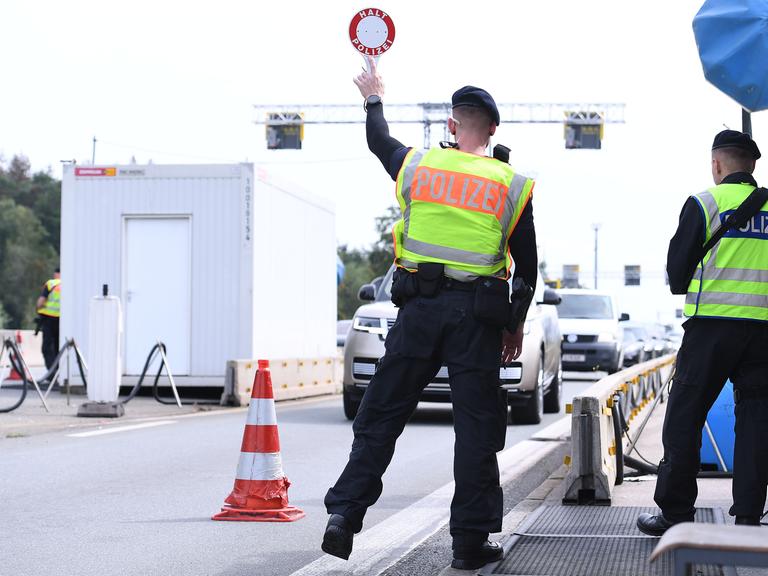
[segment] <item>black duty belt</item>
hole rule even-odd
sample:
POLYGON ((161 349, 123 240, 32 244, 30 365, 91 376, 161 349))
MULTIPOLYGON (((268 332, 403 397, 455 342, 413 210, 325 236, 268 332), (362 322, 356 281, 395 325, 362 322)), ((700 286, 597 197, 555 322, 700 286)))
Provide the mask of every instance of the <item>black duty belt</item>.
POLYGON ((734 389, 734 400, 736 404, 744 400, 764 398, 768 398, 768 387, 753 387, 751 388, 746 388, 734 389))
POLYGON ((442 289, 449 290, 456 290, 461 291, 474 292, 476 288, 476 281, 462 282, 451 278, 445 277, 442 284, 442 289))

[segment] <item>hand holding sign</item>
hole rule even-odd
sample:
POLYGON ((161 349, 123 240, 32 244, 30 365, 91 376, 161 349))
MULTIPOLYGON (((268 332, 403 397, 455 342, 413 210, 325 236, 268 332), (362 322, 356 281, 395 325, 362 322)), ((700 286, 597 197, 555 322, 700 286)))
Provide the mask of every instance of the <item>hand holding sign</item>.
POLYGON ((374 94, 383 97, 384 93, 384 84, 382 78, 378 73, 375 59, 371 56, 367 56, 366 61, 368 65, 368 70, 363 72, 352 80, 360 91, 364 99, 374 94))
POLYGON ((360 11, 351 19, 349 30, 350 39, 353 46, 367 61, 369 73, 371 70, 368 57, 378 60, 379 56, 391 48, 395 35, 395 27, 389 15, 384 11, 374 8, 369 8, 360 11))

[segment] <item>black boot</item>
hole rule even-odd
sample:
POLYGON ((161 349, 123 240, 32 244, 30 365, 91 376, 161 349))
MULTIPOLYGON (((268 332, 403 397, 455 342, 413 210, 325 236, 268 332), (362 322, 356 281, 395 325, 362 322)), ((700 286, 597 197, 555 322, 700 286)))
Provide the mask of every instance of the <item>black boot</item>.
POLYGON ((322 550, 328 554, 347 560, 351 553, 353 545, 353 532, 345 518, 339 514, 332 514, 328 521, 321 546, 322 550))
POLYGON ((671 527, 676 523, 671 521, 670 521, 663 516, 663 514, 653 515, 646 513, 641 513, 637 520, 637 526, 640 531, 648 535, 655 536, 661 536, 671 527))
POLYGON ((737 515, 735 519, 735 524, 739 525, 760 526, 760 517, 756 515, 754 516, 739 516, 737 515))
POLYGON ((503 557, 503 549, 498 543, 487 541, 479 546, 470 548, 462 547, 456 547, 453 552, 453 560, 450 567, 461 570, 472 570, 477 569, 491 562, 500 561, 503 557))

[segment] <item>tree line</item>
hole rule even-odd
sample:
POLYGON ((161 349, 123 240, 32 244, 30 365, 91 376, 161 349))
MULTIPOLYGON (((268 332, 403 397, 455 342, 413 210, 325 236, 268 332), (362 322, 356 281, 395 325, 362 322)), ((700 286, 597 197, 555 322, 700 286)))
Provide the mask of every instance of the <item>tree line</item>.
POLYGON ((51 277, 59 262, 60 246, 61 182, 53 177, 49 171, 32 173, 29 160, 21 155, 15 155, 10 161, 0 158, 0 325, 4 328, 32 328, 36 314, 35 304, 44 282, 51 277))
POLYGON ((338 286, 337 301, 337 312, 339 320, 352 318, 355 311, 362 303, 357 297, 358 290, 361 286, 386 273, 393 261, 394 253, 393 248, 392 227, 399 218, 400 214, 398 207, 392 206, 383 215, 376 218, 375 225, 378 236, 378 240, 368 247, 360 248, 350 248, 346 245, 339 246, 338 254, 345 266, 345 273, 342 283, 338 286))

